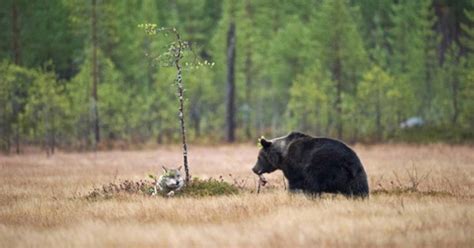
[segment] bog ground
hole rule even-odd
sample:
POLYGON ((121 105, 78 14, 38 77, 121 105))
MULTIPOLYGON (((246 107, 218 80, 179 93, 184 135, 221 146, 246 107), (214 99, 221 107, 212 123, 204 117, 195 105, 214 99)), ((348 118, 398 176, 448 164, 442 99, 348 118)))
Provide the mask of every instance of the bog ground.
POLYGON ((267 177, 271 184, 258 195, 253 192, 257 178, 249 171, 256 159, 257 147, 249 145, 231 146, 190 146, 190 162, 192 175, 204 178, 219 176, 244 188, 241 194, 221 197, 164 199, 135 195, 120 195, 112 199, 91 201, 83 198, 94 186, 127 179, 146 179, 149 172, 158 172, 161 165, 173 166, 181 164, 180 147, 165 147, 144 151, 118 151, 91 153, 61 153, 49 158, 42 154, 0 157, 0 247, 28 246, 41 247, 141 246, 166 247, 170 246, 191 247, 254 247, 351 246, 474 247, 474 151, 473 147, 438 145, 422 146, 388 145, 354 147, 364 164, 369 177, 372 194, 369 200, 352 200, 329 194, 315 200, 303 195, 291 195, 285 192, 282 174, 277 172, 267 177))

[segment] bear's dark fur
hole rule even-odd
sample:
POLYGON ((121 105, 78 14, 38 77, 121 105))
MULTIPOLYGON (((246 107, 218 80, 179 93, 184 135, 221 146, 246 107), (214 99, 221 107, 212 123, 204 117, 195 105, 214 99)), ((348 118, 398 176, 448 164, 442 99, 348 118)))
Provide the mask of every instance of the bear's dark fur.
POLYGON ((267 141, 264 139, 259 140, 262 147, 259 153, 258 160, 253 168, 253 172, 259 175, 263 173, 270 173, 278 169, 282 170, 289 183, 289 189, 292 191, 301 191, 312 194, 319 194, 324 192, 331 193, 340 193, 348 196, 365 197, 369 196, 369 190, 366 173, 360 160, 353 150, 340 141, 328 138, 318 138, 297 132, 293 132, 286 136, 267 141))

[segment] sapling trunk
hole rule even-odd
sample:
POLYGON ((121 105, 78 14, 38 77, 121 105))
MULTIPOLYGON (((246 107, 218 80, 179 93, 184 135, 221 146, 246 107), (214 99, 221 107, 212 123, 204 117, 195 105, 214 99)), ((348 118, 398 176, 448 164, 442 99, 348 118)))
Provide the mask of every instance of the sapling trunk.
POLYGON ((99 122, 98 99, 98 95, 97 90, 99 78, 98 63, 98 59, 97 52, 98 48, 97 27, 97 4, 96 0, 92 0, 92 16, 91 20, 92 30, 92 88, 91 97, 92 95, 91 103, 92 119, 93 123, 92 124, 92 128, 94 132, 93 147, 94 150, 97 150, 97 146, 100 141, 100 127, 99 122))
MULTIPOLYGON (((182 40, 180 35, 176 28, 161 28, 157 29, 157 24, 141 24, 138 26, 144 28, 146 33, 152 35, 162 32, 168 33, 171 33, 176 37, 170 45, 167 52, 161 54, 156 58, 160 62, 164 62, 164 66, 174 66, 177 71, 176 84, 178 89, 179 111, 179 118, 183 150, 183 164, 185 172, 185 179, 186 185, 190 180, 190 176, 188 162, 188 153, 186 139, 186 133, 184 116, 184 87, 182 73, 183 68, 181 61, 184 57, 184 53, 186 49, 192 51, 188 42, 182 40)), ((204 61, 204 63, 194 61, 190 63, 186 62, 185 67, 197 68, 202 65, 213 67, 214 63, 208 63, 208 61, 204 61)))
POLYGON ((185 182, 188 183, 190 178, 189 173, 187 154, 187 149, 186 136, 184 116, 184 89, 182 79, 182 68, 180 64, 180 60, 183 56, 183 47, 184 43, 183 43, 177 30, 173 28, 173 32, 175 33, 177 41, 176 44, 174 56, 175 58, 174 63, 176 67, 177 71, 177 80, 176 78, 178 88, 179 106, 179 116, 181 131, 183 150, 183 163, 185 171, 185 182))

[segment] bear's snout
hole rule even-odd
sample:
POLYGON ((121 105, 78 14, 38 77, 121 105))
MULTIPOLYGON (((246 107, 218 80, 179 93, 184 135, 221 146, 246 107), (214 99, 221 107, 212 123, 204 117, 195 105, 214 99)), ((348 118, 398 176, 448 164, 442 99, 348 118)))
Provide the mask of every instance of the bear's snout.
POLYGON ((262 174, 262 170, 257 166, 259 165, 255 165, 252 169, 253 172, 258 175, 262 174))

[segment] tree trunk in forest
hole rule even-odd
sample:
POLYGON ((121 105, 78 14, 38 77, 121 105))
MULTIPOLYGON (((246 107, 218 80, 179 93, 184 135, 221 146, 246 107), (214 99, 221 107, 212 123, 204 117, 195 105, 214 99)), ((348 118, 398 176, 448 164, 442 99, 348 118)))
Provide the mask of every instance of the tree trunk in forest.
POLYGON ((433 82, 431 70, 431 64, 427 62, 426 66, 425 83, 425 89, 423 101, 422 106, 422 112, 425 116, 426 119, 426 113, 431 114, 432 107, 433 93, 433 85, 432 87, 433 82))
MULTIPOLYGON (((338 139, 342 139, 343 132, 342 117, 342 65, 340 60, 338 59, 337 58, 335 62, 334 60, 333 69, 333 77, 336 83, 336 97, 335 101, 336 119, 336 127, 337 137, 338 139)), ((336 48, 337 50, 337 45, 336 48)))
MULTIPOLYGON (((251 109, 252 103, 252 81, 253 73, 252 69, 253 65, 252 56, 252 51, 253 47, 251 42, 249 42, 246 48, 245 63, 245 77, 246 87, 245 91, 246 111, 245 113, 246 117, 245 122, 246 120, 246 124, 245 130, 246 136, 249 140, 252 136, 251 126, 252 120, 252 107, 251 109)), ((254 25, 253 18, 253 11, 252 9, 251 0, 247 0, 245 3, 245 8, 246 16, 250 21, 251 25, 254 25)), ((251 40, 251 34, 247 32, 246 40, 251 40)))
MULTIPOLYGON (((452 120, 452 125, 454 126, 458 125, 457 124, 459 113, 459 104, 458 100, 459 94, 459 84, 457 78, 454 78, 452 84, 452 105, 453 109, 452 120)), ((456 75, 455 77, 457 77, 456 75)))
POLYGON ((98 42, 97 37, 97 15, 96 11, 97 5, 96 0, 92 0, 92 41, 92 93, 91 91, 92 97, 92 121, 94 136, 94 149, 96 149, 97 143, 101 142, 100 141, 100 128, 99 124, 98 101, 97 87, 98 83, 98 76, 97 53, 98 42))
POLYGON ((55 113, 52 113, 52 117, 51 124, 52 128, 51 133, 51 154, 53 154, 55 153, 56 143, 56 124, 55 113))
POLYGON ((12 46, 13 58, 14 62, 17 66, 21 64, 21 56, 20 37, 19 16, 17 1, 13 1, 12 4, 11 15, 12 21, 11 19, 12 31, 12 46))
POLYGON ((382 116, 381 105, 380 101, 380 97, 381 93, 379 92, 377 92, 376 107, 375 105, 376 111, 375 121, 376 129, 376 136, 377 141, 381 141, 382 139, 382 133, 383 133, 381 120, 382 116))
POLYGON ((342 87, 340 81, 336 81, 336 98, 335 102, 336 118, 336 127, 337 137, 338 139, 342 139, 343 130, 342 121, 342 87))
POLYGON ((245 68, 246 87, 245 92, 245 98, 247 106, 246 113, 246 125, 245 130, 247 138, 251 138, 252 133, 251 132, 251 104, 252 72, 252 64, 251 51, 249 47, 246 53, 245 68))
POLYGON ((236 43, 235 35, 236 37, 235 25, 234 21, 231 21, 229 27, 227 35, 227 91, 226 98, 227 102, 226 121, 227 125, 226 132, 226 138, 227 142, 235 142, 235 81, 235 71, 234 73, 235 65, 235 60, 236 46, 235 41, 236 43))
POLYGON ((194 126, 195 134, 196 138, 200 138, 201 135, 200 130, 200 121, 201 123, 200 117, 197 117, 194 121, 194 126))
MULTIPOLYGON (((11 12, 12 38, 11 43, 14 63, 17 65, 21 65, 21 57, 20 34, 20 29, 18 4, 16 0, 12 1, 11 12)), ((13 114, 16 119, 15 131, 15 141, 16 153, 18 154, 21 152, 20 147, 20 126, 19 122, 20 106, 18 100, 19 95, 18 94, 19 90, 14 92, 13 109, 14 114, 13 114)))
POLYGON ((45 124, 44 122, 45 128, 45 138, 44 145, 48 157, 53 154, 54 154, 55 148, 55 116, 53 110, 48 108, 46 113, 45 114, 45 124))
MULTIPOLYGON (((191 118, 194 129, 195 138, 199 138, 200 136, 201 117, 200 108, 199 99, 193 99, 191 109, 190 108, 191 114, 191 118)), ((199 89, 196 93, 200 96, 202 94, 203 94, 199 89)))
MULTIPOLYGON (((147 58, 147 66, 146 77, 147 81, 146 86, 146 90, 148 91, 152 89, 154 80, 153 81, 153 76, 155 69, 153 65, 153 58, 149 57, 151 56, 146 56, 147 58)), ((151 49, 151 40, 147 36, 144 40, 143 45, 143 49, 146 51, 150 51, 151 49)))

